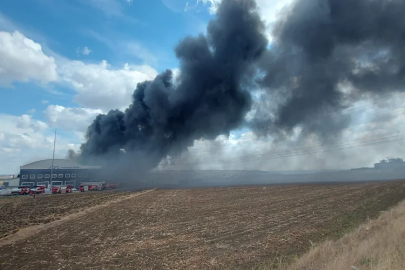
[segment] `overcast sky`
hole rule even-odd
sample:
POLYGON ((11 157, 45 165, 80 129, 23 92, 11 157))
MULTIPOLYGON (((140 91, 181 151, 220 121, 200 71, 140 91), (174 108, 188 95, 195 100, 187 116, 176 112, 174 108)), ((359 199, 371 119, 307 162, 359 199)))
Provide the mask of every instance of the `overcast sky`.
MULTIPOLYGON (((139 82, 153 78, 167 68, 176 70, 178 63, 172 50, 182 37, 204 33, 209 20, 214 16, 220 0, 52 0, 29 0, 0 1, 0 98, 2 102, 0 109, 0 174, 16 174, 22 164, 52 157, 54 128, 58 130, 56 158, 65 158, 68 149, 78 150, 87 127, 97 114, 113 109, 124 109, 131 103, 131 94, 139 82)), ((224 159, 286 151, 298 148, 319 146, 319 142, 308 137, 305 141, 275 141, 269 137, 258 137, 249 130, 235 130, 229 138, 221 137, 214 141, 199 141, 179 160, 204 164, 196 167, 206 169, 256 169, 269 170, 308 169, 332 169, 369 166, 380 159, 389 156, 400 156, 404 151, 404 140, 397 140, 390 143, 317 153, 311 155, 272 159, 262 159, 246 162, 207 164, 214 159, 224 159)), ((403 96, 397 95, 378 104, 365 100, 346 111, 354 120, 351 127, 343 132, 343 140, 336 143, 363 141, 368 138, 405 132, 405 111, 402 104, 403 96)), ((291 1, 279 0, 258 0, 259 12, 268 27, 267 36, 271 42, 270 29, 277 16, 291 1)))

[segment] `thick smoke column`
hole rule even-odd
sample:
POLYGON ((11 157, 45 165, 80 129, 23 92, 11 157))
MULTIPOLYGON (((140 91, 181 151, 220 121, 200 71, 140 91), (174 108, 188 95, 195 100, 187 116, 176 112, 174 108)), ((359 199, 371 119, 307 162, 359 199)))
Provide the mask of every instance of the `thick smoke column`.
POLYGON ((273 133, 284 132, 288 134, 297 126, 301 127, 303 134, 316 134, 322 137, 329 137, 337 134, 351 122, 339 114, 342 109, 365 96, 378 97, 388 92, 405 90, 405 0, 301 0, 294 3, 289 10, 276 24, 273 31, 273 44, 261 61, 261 68, 265 71, 259 84, 268 90, 268 95, 279 100, 279 104, 270 103, 273 107, 273 116, 269 115, 269 103, 259 104, 256 116, 249 124, 259 131, 273 133))
POLYGON ((168 69, 153 80, 139 84, 133 95, 133 102, 125 112, 114 110, 105 115, 99 115, 87 130, 87 143, 82 145, 81 158, 86 161, 115 160, 114 164, 121 164, 127 168, 135 169, 140 168, 151 169, 168 156, 176 156, 199 139, 215 139, 218 135, 225 134, 242 125, 246 124, 256 131, 265 134, 290 136, 296 127, 301 128, 301 136, 316 135, 324 141, 336 139, 342 130, 349 126, 350 120, 341 111, 362 98, 380 98, 390 92, 405 91, 405 0, 300 0, 295 2, 273 27, 273 42, 268 50, 264 33, 264 26, 256 12, 255 0, 223 0, 215 19, 209 23, 206 36, 188 37, 181 41, 175 50, 176 55, 180 61, 180 76, 173 83, 172 72, 168 69), (257 87, 266 93, 258 101, 257 87))
POLYGON ((133 95, 133 102, 126 111, 112 110, 106 115, 99 115, 89 127, 87 133, 87 142, 81 146, 81 158, 85 161, 113 160, 130 166, 147 170, 154 167, 166 156, 180 153, 193 144, 196 139, 213 139, 222 134, 227 134, 241 124, 245 115, 251 108, 251 98, 249 92, 240 86, 242 80, 250 66, 261 57, 267 46, 267 41, 264 35, 264 27, 258 15, 254 10, 256 6, 254 0, 224 0, 219 8, 216 19, 209 23, 206 36, 188 37, 181 41, 175 50, 180 63, 181 72, 174 85, 171 71, 167 70, 152 81, 147 81, 138 85, 133 95))

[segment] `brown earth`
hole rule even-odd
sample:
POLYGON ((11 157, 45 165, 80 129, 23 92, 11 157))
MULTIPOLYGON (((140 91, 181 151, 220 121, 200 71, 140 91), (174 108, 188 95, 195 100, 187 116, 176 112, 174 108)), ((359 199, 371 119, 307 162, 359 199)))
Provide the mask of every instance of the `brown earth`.
POLYGON ((20 196, 0 197, 0 238, 7 236, 16 232, 23 228, 29 227, 35 225, 47 223, 57 220, 66 215, 84 210, 86 208, 127 195, 127 192, 104 191, 102 192, 94 192, 78 193, 51 195, 38 195, 34 198, 31 196, 20 196))
POLYGON ((0 263, 1 269, 161 269, 252 269, 281 258, 294 258, 309 249, 312 243, 322 242, 326 239, 336 239, 368 218, 374 218, 381 212, 405 198, 404 182, 394 182, 359 184, 278 186, 199 189, 185 190, 159 190, 102 207, 86 215, 68 221, 14 244, 0 247, 0 263))

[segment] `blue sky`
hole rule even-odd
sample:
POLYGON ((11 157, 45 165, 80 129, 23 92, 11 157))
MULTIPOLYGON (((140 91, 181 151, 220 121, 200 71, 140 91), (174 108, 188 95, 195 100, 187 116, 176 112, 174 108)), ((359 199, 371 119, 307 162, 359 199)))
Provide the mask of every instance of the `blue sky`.
MULTIPOLYGON (((66 0, 55 1, 50 0, 21 1, 0 1, 0 7, 1 17, 10 23, 0 25, 1 29, 12 32, 17 30, 27 37, 42 45, 43 51, 49 55, 53 54, 73 60, 79 60, 88 63, 97 63, 104 59, 112 66, 121 66, 128 62, 135 65, 147 64, 159 72, 167 68, 173 68, 177 67, 177 61, 172 52, 179 40, 187 35, 194 35, 203 30, 206 24, 211 16, 206 8, 200 4, 198 9, 183 13, 187 1, 175 1, 165 0, 166 4, 159 0, 126 2, 126 0, 100 0, 96 1, 66 0)), ((44 104, 42 100, 64 106, 81 106, 72 100, 72 96, 75 92, 67 86, 58 83, 44 86, 33 83, 22 83, 17 81, 12 83, 14 90, 10 91, 9 87, 1 87, 0 98, 9 100, 2 108, 2 113, 15 114, 22 114, 31 109, 39 111, 46 109, 48 103, 44 104)), ((38 119, 44 120, 44 115, 37 114, 38 119)))
MULTIPOLYGON (((56 158, 64 158, 69 148, 77 151, 83 141, 85 130, 97 114, 106 112, 111 109, 124 109, 131 103, 131 95, 138 82, 152 79, 163 70, 172 69, 175 73, 178 65, 173 50, 180 40, 188 35, 204 33, 209 20, 215 16, 215 9, 222 0, 10 0, 0 1, 0 122, 0 174, 17 174, 20 166, 29 162, 52 157, 54 128, 58 130, 56 158)), ((238 129, 228 138, 220 137, 212 144, 208 141, 199 141, 185 154, 188 159, 199 156, 209 157, 211 148, 221 145, 223 157, 260 153, 264 151, 281 150, 285 147, 297 146, 292 141, 283 145, 272 145, 271 139, 257 138, 248 129, 238 129)), ((271 41, 270 29, 276 19, 278 12, 293 0, 257 0, 259 14, 269 28, 267 34, 271 41)), ((297 159, 287 168, 284 161, 267 163, 253 169, 267 168, 289 169, 298 164, 300 169, 317 169, 318 159, 309 160, 305 168, 303 161, 297 159)), ((399 116, 381 128, 387 130, 404 122, 405 111, 394 111, 399 116)), ((365 132, 347 130, 349 140, 367 135, 367 128, 360 126, 365 132)), ((359 166, 367 165, 371 159, 359 160, 359 166)), ((370 111, 362 110, 365 116, 370 117, 370 111)), ((395 99, 391 102, 399 102, 404 99, 395 99)), ((391 113, 388 109, 379 113, 391 113)), ((345 160, 341 155, 337 161, 345 160)), ((384 153, 380 148, 379 152, 384 157, 384 153)))

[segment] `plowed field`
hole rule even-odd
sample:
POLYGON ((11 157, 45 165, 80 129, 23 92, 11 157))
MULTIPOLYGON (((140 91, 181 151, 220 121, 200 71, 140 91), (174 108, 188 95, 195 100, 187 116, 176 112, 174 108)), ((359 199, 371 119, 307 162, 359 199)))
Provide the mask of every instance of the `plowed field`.
POLYGON ((122 192, 105 191, 101 192, 94 192, 78 193, 51 195, 38 195, 34 198, 31 196, 20 196, 4 197, 0 198, 0 238, 16 232, 20 229, 34 225, 51 222, 60 218, 68 214, 74 213, 95 205, 127 195, 127 192, 122 192))
POLYGON ((157 190, 146 194, 121 201, 76 219, 70 220, 46 231, 32 236, 14 244, 0 247, 0 269, 6 269, 167 269, 250 269, 283 258, 292 258, 306 251, 314 243, 340 236, 368 218, 372 218, 396 203, 405 198, 404 181, 362 184, 280 186, 177 190, 157 190))

